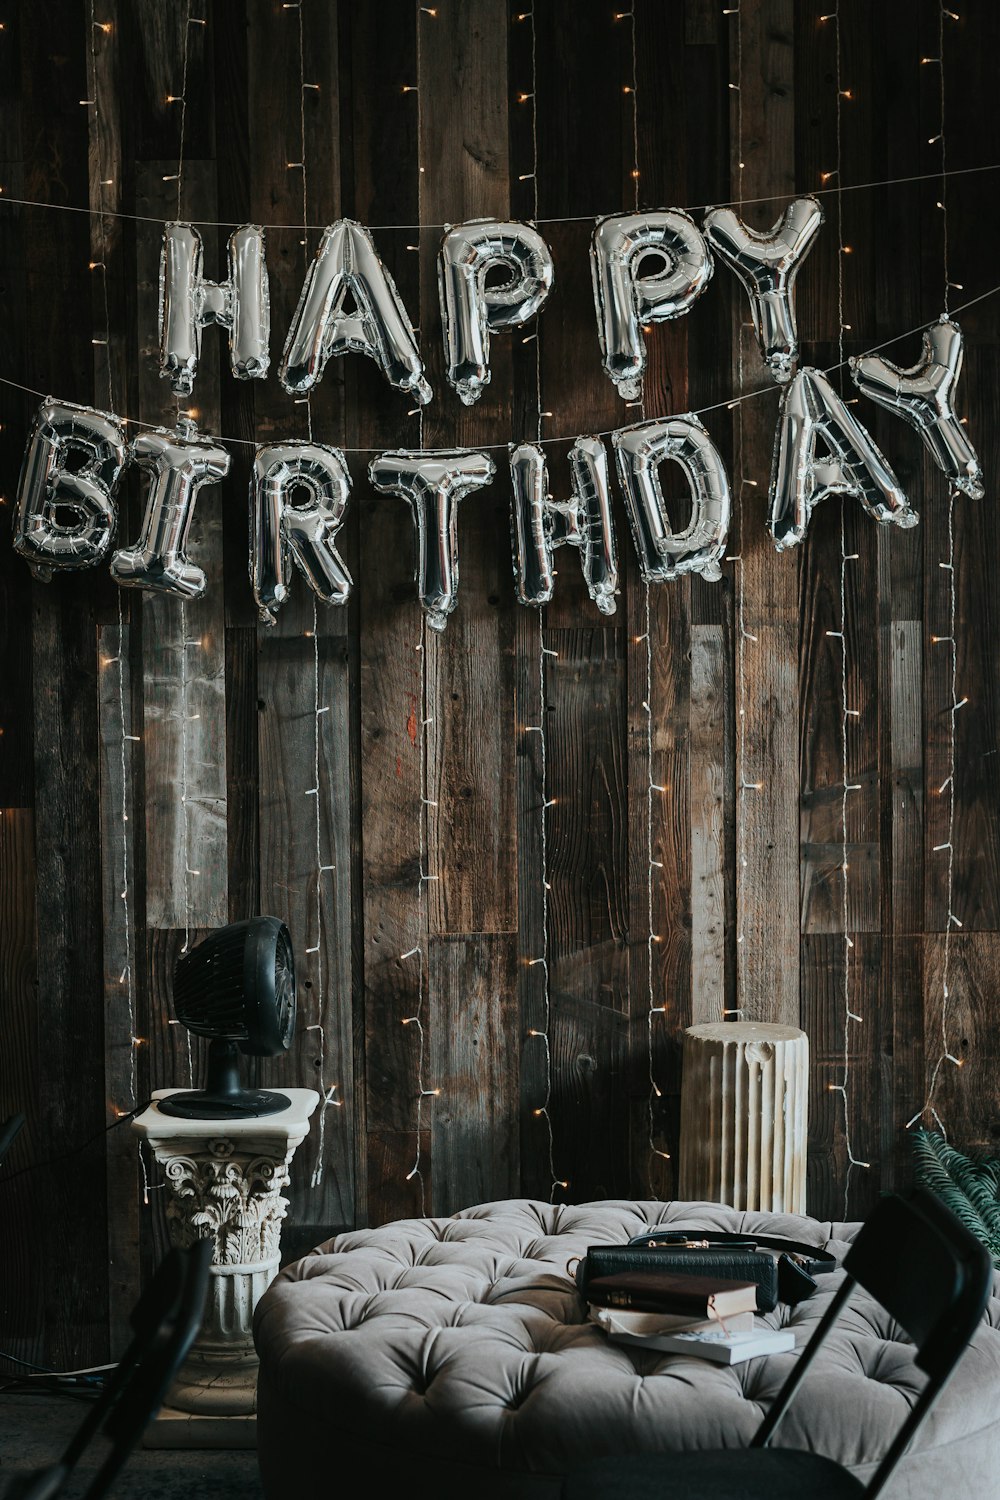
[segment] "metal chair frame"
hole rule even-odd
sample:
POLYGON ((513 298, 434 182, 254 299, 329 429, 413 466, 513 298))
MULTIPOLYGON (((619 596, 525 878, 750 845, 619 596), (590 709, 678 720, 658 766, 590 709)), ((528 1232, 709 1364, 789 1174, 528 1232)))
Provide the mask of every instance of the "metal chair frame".
MULTIPOLYGON (((869 1500, 878 1496, 944 1387, 982 1319, 994 1281, 994 1267, 987 1249, 935 1195, 919 1185, 904 1195, 882 1197, 858 1232, 842 1265, 847 1274, 752 1439, 750 1448, 768 1447, 812 1363, 858 1286, 868 1292, 906 1332, 916 1347, 915 1363, 927 1376, 926 1383, 862 1493, 869 1500)), ((618 1460, 618 1476, 628 1471, 629 1455, 618 1460)), ((670 1478, 670 1457, 663 1457, 664 1481, 670 1478)), ((782 1450, 775 1445, 775 1454, 786 1451, 800 1460, 800 1450, 782 1450)), ((585 1465, 579 1472, 582 1479, 589 1470, 585 1465)))
POLYGON ((58 1461, 15 1480, 5 1500, 53 1500, 62 1494, 80 1459, 98 1434, 110 1440, 111 1447, 84 1493, 81 1500, 102 1500, 147 1426, 162 1405, 172 1383, 199 1330, 205 1306, 213 1247, 212 1241, 204 1238, 188 1248, 170 1250, 129 1317, 135 1335, 58 1461))

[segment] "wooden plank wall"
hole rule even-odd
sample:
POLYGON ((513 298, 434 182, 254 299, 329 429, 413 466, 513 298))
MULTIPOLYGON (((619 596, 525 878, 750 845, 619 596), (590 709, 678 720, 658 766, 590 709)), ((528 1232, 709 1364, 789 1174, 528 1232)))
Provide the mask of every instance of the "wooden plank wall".
MULTIPOLYGON (((566 494, 571 437, 636 421, 601 371, 587 256, 592 217, 621 209, 745 201, 748 221, 766 228, 788 193, 825 188, 826 224, 797 284, 804 359, 821 366, 926 323, 943 305, 940 101, 938 0, 840 0, 839 23, 824 0, 644 0, 566 5, 557 0, 212 2, 9 0, 0 37, 0 375, 0 487, 7 516, 38 393, 104 406, 146 422, 173 421, 175 406, 155 367, 159 221, 174 215, 183 115, 182 215, 205 222, 207 274, 220 276, 228 226, 253 221, 268 227, 274 368, 321 226, 345 214, 377 227, 374 236, 418 331, 436 397, 421 419, 364 358, 334 361, 310 403, 314 434, 348 450, 355 494, 340 543, 356 586, 345 609, 316 611, 301 577, 274 627, 259 625, 247 581, 246 487, 254 443, 306 435, 307 413, 276 382, 233 382, 218 335, 208 330, 192 409, 230 444, 231 475, 200 502, 191 550, 210 577, 206 597, 188 605, 118 593, 104 569, 38 584, 5 542, 0 558, 0 1116, 23 1107, 29 1124, 1 1172, 0 1348, 30 1360, 87 1363, 120 1351, 140 1275, 163 1252, 162 1185, 118 1117, 158 1087, 197 1077, 202 1057, 171 1019, 171 973, 180 950, 222 923, 269 911, 289 921, 298 958, 302 1020, 290 1056, 255 1067, 260 1081, 333 1090, 294 1166, 286 1256, 341 1229, 518 1194, 561 1201, 674 1193, 682 1029, 723 1012, 801 1024, 812 1043, 810 1212, 855 1217, 908 1174, 907 1133, 940 1053, 947 963, 946 1045, 965 1065, 942 1069, 933 1102, 957 1142, 979 1146, 1000 1132, 995 999, 1000 968, 1000 773, 996 636, 997 300, 968 309, 961 407, 987 470, 987 499, 954 505, 957 684, 952 930, 947 953, 950 697, 948 530, 948 491, 911 429, 868 404, 858 408, 906 484, 922 523, 909 533, 879 529, 851 502, 844 510, 848 739, 847 948, 842 869, 841 505, 827 501, 800 552, 777 556, 764 529, 777 394, 763 372, 742 295, 724 266, 689 317, 651 332, 643 412, 701 411, 732 472, 737 513, 723 582, 644 587, 616 494, 621 591, 616 615, 596 613, 571 552, 560 553, 556 598, 540 616, 514 601, 504 444, 543 431, 554 494, 566 494), (484 215, 540 217, 556 261, 556 289, 537 329, 493 340, 493 381, 477 406, 464 409, 445 385, 435 266, 441 224, 484 215), (421 444, 492 446, 497 479, 460 507, 461 601, 443 636, 424 628, 414 589, 414 538, 403 503, 368 486, 371 453, 421 444), (741 377, 760 397, 727 411, 741 377)), ((944 22, 947 165, 962 170, 1000 161, 1000 122, 985 106, 1000 34, 997 8, 972 0, 944 22)), ((995 176, 952 176, 946 218, 953 305, 994 284, 995 176)), ((130 476, 121 528, 135 536, 143 495, 130 476)), ((904 365, 919 354, 912 336, 889 351, 904 365)))

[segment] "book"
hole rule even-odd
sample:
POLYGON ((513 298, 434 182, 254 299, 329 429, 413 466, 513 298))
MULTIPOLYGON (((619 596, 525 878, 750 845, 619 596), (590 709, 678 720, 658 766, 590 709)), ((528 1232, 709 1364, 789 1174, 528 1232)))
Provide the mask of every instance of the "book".
POLYGON ((796 1344, 793 1330, 735 1330, 723 1331, 717 1324, 712 1329, 665 1332, 640 1336, 629 1333, 611 1333, 608 1338, 617 1343, 675 1353, 686 1354, 723 1364, 734 1364, 761 1356, 793 1350, 796 1344))
POLYGON ((587 1279, 585 1296, 593 1305, 687 1316, 696 1319, 724 1319, 729 1315, 757 1309, 757 1288, 755 1283, 743 1283, 706 1277, 658 1271, 631 1271, 587 1279))
POLYGON ((750 1332, 755 1328, 754 1313, 750 1311, 730 1315, 723 1326, 716 1318, 694 1319, 687 1316, 640 1312, 591 1305, 588 1318, 612 1338, 621 1335, 621 1341, 640 1345, 649 1343, 660 1334, 687 1331, 695 1332, 722 1328, 726 1331, 750 1332))

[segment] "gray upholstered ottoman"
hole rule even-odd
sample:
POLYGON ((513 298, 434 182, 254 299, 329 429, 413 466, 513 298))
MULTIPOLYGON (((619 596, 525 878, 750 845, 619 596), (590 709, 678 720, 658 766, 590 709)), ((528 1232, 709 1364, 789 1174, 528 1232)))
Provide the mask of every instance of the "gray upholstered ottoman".
MULTIPOLYGON (((447 1218, 408 1220, 341 1235, 282 1272, 258 1305, 254 1331, 260 1356, 258 1450, 267 1500, 341 1492, 345 1474, 361 1470, 364 1496, 480 1500, 493 1496, 556 1497, 563 1473, 586 1458, 629 1450, 658 1451, 747 1444, 795 1356, 789 1353, 725 1368, 688 1357, 625 1350, 589 1322, 566 1264, 593 1243, 621 1243, 656 1223, 783 1235, 827 1246, 840 1260, 858 1226, 761 1213, 739 1213, 718 1204, 615 1200, 566 1207, 514 1199, 475 1206, 447 1218)), ((816 1362, 781 1429, 782 1443, 826 1452, 866 1478, 923 1382, 907 1341, 876 1304, 859 1292, 816 1362)), ((975 1339, 886 1492, 886 1500, 1000 1500, 1000 1301, 996 1296, 975 1339)), ((782 1305, 763 1322, 794 1327, 799 1345, 809 1337, 841 1276, 838 1271, 820 1279, 815 1295, 793 1308, 782 1305)))

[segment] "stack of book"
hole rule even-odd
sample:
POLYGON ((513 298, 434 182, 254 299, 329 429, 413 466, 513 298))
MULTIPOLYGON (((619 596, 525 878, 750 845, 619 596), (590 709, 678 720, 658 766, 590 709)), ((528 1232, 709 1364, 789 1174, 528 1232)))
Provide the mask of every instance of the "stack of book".
POLYGON ((728 1365, 767 1354, 793 1350, 796 1343, 792 1331, 755 1328, 754 1315, 757 1306, 756 1285, 657 1271, 633 1271, 590 1279, 586 1285, 591 1320, 604 1329, 611 1341, 628 1346, 692 1355, 728 1365))

